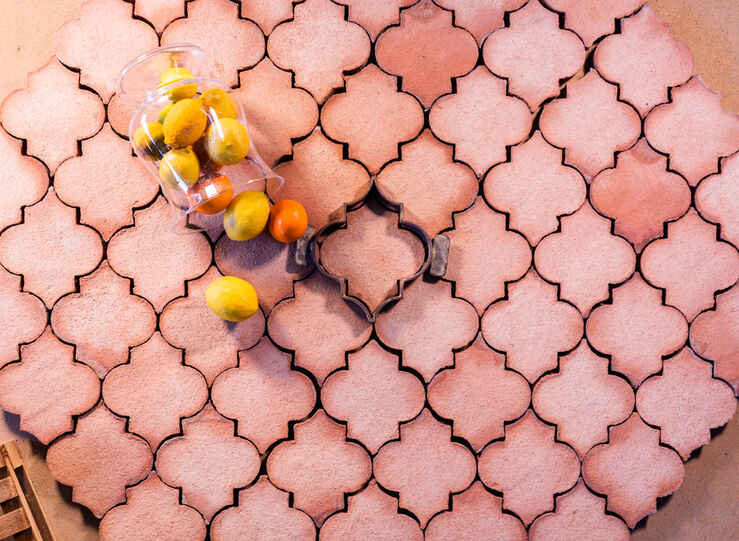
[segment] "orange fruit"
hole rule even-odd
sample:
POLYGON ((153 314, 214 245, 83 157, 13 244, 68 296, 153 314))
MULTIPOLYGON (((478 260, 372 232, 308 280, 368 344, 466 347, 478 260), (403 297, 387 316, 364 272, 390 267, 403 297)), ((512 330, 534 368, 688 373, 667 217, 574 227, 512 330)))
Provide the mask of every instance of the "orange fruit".
POLYGON ((306 231, 308 224, 308 218, 304 207, 296 201, 289 199, 283 199, 275 204, 271 209, 268 224, 268 228, 271 235, 280 242, 287 243, 293 242, 300 238, 306 231))
POLYGON ((216 214, 224 210, 230 203, 233 197, 233 189, 231 181, 224 175, 220 175, 209 179, 205 179, 200 181, 188 190, 188 199, 191 206, 197 205, 195 210, 201 213, 211 215, 216 214), (201 201, 205 202, 198 204, 201 201))

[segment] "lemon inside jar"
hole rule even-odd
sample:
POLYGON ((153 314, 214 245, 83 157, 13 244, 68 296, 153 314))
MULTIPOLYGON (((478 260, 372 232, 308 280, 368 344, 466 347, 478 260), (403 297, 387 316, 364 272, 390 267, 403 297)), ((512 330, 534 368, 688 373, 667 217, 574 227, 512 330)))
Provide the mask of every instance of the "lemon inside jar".
POLYGON ((207 153, 211 160, 220 165, 233 165, 244 159, 248 153, 250 146, 250 139, 247 131, 243 124, 236 119, 228 118, 215 119, 206 133, 204 144, 207 153))
POLYGON ((163 126, 164 140, 166 144, 174 148, 181 148, 186 147, 196 142, 203 134, 206 128, 208 122, 208 118, 203 108, 201 101, 197 98, 188 98, 177 101, 165 116, 163 126))
MULTIPOLYGON (((159 88, 179 82, 184 80, 193 79, 194 77, 193 73, 182 67, 174 67, 165 71, 161 76, 158 87, 159 88)), ((197 84, 191 83, 192 84, 177 85, 167 91, 167 95, 171 101, 175 102, 184 99, 194 97, 198 90, 197 84)))

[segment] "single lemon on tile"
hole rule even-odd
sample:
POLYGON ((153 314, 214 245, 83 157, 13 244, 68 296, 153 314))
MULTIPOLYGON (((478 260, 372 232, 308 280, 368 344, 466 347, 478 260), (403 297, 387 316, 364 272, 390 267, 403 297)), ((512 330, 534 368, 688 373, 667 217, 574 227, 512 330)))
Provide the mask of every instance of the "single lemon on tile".
POLYGON ((307 214, 303 206, 296 201, 289 199, 284 199, 274 204, 271 210, 268 224, 268 228, 271 235, 278 241, 284 243, 291 243, 302 237, 306 230, 308 225, 308 219, 307 214))
POLYGON ((163 124, 164 121, 167 115, 174 105, 174 104, 175 103, 171 102, 163 108, 160 112, 157 120, 158 122, 163 124))
POLYGON ((164 119, 163 128, 165 143, 175 148, 182 148, 192 144, 198 140, 204 132, 207 126, 208 118, 206 114, 202 109, 202 105, 199 99, 194 99, 188 98, 176 102, 164 119))
POLYGON ((229 238, 238 241, 249 240, 257 236, 265 229, 270 213, 270 209, 267 197, 263 192, 255 191, 244 191, 234 197, 224 213, 224 228, 229 238))
POLYGON ((210 283, 205 294, 207 304, 212 311, 221 318, 230 321, 237 322, 242 321, 254 315, 259 310, 258 299, 256 291, 250 283, 237 277, 225 276, 217 279, 210 283))
POLYGON ((200 173, 200 166, 196 155, 191 149, 173 149, 166 153, 160 162, 159 171, 159 175, 162 181, 170 188, 175 189, 182 183, 189 187, 194 185, 198 180, 200 173))
POLYGON ((167 151, 167 147, 164 141, 164 134, 162 124, 154 122, 148 122, 139 126, 134 133, 134 146, 136 151, 145 158, 151 160, 160 160, 167 151))
POLYGON ((250 139, 245 127, 237 120, 230 118, 224 118, 220 119, 214 119, 213 122, 206 132, 205 145, 205 149, 212 160, 221 165, 233 165, 244 159, 248 153, 250 145, 250 139))
POLYGON ((224 175, 220 175, 209 179, 203 179, 198 182, 188 190, 188 199, 191 206, 197 205, 194 209, 201 213, 211 215, 216 214, 224 210, 229 204, 233 197, 233 191, 232 184, 228 177, 224 175))
POLYGON ((210 89, 205 91, 201 94, 200 98, 207 111, 211 116, 214 114, 219 118, 236 118, 238 114, 235 101, 228 93, 220 89, 210 89))
MULTIPOLYGON (((194 79, 194 74, 185 68, 179 67, 174 67, 165 71, 161 76, 158 88, 189 79, 194 79)), ((167 90, 167 95, 171 101, 178 101, 182 99, 191 98, 197 93, 198 88, 196 83, 189 83, 191 84, 175 85, 167 90)))

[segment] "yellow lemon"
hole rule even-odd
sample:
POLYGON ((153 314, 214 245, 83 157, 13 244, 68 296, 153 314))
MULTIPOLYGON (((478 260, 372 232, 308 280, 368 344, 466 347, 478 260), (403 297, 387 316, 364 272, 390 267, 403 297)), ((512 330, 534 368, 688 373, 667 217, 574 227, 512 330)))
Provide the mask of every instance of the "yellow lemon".
POLYGON ((212 160, 217 163, 223 165, 232 165, 237 163, 244 159, 248 153, 250 145, 250 138, 244 126, 237 120, 230 118, 221 118, 214 121, 208 129, 206 133, 205 144, 205 149, 212 160))
POLYGON ((202 109, 202 105, 199 99, 192 99, 188 98, 176 102, 164 119, 163 128, 165 143, 175 148, 180 148, 188 146, 198 140, 205 130, 208 120, 206 113, 202 109))
POLYGON ((270 213, 270 209, 267 197, 263 192, 255 191, 244 191, 235 196, 224 213, 224 227, 229 239, 240 241, 249 240, 259 235, 265 229, 270 213))
POLYGON ((194 185, 198 180, 200 172, 200 166, 196 155, 191 149, 173 149, 166 153, 160 162, 159 171, 159 176, 166 185, 174 189, 178 188, 180 181, 189 187, 194 185))
POLYGON ((160 160, 167 150, 162 124, 154 122, 148 122, 139 126, 134 133, 134 146, 138 153, 147 159, 152 160, 160 160))
MULTIPOLYGON (((181 81, 194 78, 194 74, 185 68, 179 67, 174 67, 165 71, 161 76, 158 87, 160 88, 181 81)), ((192 84, 175 85, 167 91, 167 95, 171 101, 178 101, 182 99, 191 98, 197 93, 197 84, 191 83, 192 84)))
POLYGON ((210 89, 205 91, 201 94, 200 98, 207 111, 212 115, 222 118, 236 118, 238 113, 235 102, 229 94, 223 90, 219 89, 210 89))
POLYGON ((175 103, 171 102, 163 108, 160 112, 157 120, 158 122, 163 124, 164 121, 167 115, 174 105, 174 104, 175 103))
POLYGON ((205 296, 207 304, 212 311, 221 318, 230 321, 237 322, 242 321, 254 315, 258 310, 258 298, 254 287, 248 282, 237 277, 225 276, 212 281, 207 288, 205 296))

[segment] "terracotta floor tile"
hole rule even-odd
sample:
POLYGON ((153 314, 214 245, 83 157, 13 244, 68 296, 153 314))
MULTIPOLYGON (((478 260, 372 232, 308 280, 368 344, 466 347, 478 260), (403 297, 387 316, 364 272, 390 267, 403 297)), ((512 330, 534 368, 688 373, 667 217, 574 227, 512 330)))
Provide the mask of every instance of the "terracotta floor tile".
POLYGON ((134 5, 134 14, 147 20, 153 25, 158 33, 161 33, 170 22, 178 18, 186 16, 185 4, 185 0, 135 0, 134 5))
POLYGON ((735 246, 739 246, 739 152, 730 157, 721 161, 721 173, 707 177, 698 186, 695 193, 695 204, 697 209, 706 220, 720 224, 721 238, 730 242, 735 246))
POLYGON ((382 3, 375 0, 336 0, 336 3, 348 6, 348 19, 361 25, 369 34, 373 42, 380 33, 388 27, 399 23, 400 15, 400 9, 413 5, 418 0, 384 0, 382 3))
MULTIPOLYGON (((128 139, 128 130, 131 118, 138 104, 134 101, 128 101, 122 98, 118 94, 114 94, 108 103, 106 108, 107 120, 114 131, 119 135, 128 139)), ((150 182, 155 183, 152 177, 150 182)))
POLYGON ((344 494, 358 491, 370 478, 372 470, 371 458, 360 445, 345 440, 346 435, 345 427, 332 421, 321 409, 309 419, 294 426, 294 440, 282 442, 270 454, 267 459, 267 470, 270 480, 279 488, 290 491, 293 496, 293 506, 304 511, 310 515, 319 527, 332 512, 344 508, 344 494))
POLYGON ((399 507, 410 511, 420 521, 421 527, 426 527, 431 517, 440 511, 448 510, 450 494, 463 490, 471 484, 475 475, 475 457, 465 446, 451 440, 452 432, 450 426, 441 423, 435 419, 429 410, 424 410, 415 420, 400 426, 400 440, 390 442, 381 448, 374 460, 374 474, 377 481, 384 489, 399 493, 399 507))
POLYGON ((600 2, 594 3, 590 0, 548 0, 548 5, 554 9, 565 14, 564 26, 578 33, 588 48, 601 36, 616 32, 615 19, 629 15, 641 6, 642 0, 615 0, 607 2, 600 2))
POLYGON ((47 171, 42 162, 22 154, 22 142, 8 135, 6 131, 0 128, 0 159, 3 163, 3 196, 0 200, 0 230, 22 220, 22 207, 38 202, 46 193, 49 182, 49 177, 47 171))
POLYGON ((0 266, 0 368, 11 362, 19 359, 19 345, 25 343, 32 342, 42 334, 46 326, 47 312, 43 302, 37 297, 21 290, 21 277, 10 273, 0 266))
POLYGON ((293 4, 292 0, 251 0, 247 2, 241 2, 241 8, 240 17, 247 18, 257 23, 265 35, 269 35, 276 26, 293 17, 293 4))
POLYGON ((436 0, 437 4, 444 8, 454 11, 454 17, 455 25, 466 29, 475 36, 478 42, 482 43, 487 34, 504 26, 504 14, 518 9, 525 4, 527 0, 436 0))

